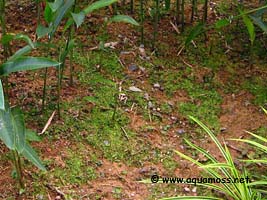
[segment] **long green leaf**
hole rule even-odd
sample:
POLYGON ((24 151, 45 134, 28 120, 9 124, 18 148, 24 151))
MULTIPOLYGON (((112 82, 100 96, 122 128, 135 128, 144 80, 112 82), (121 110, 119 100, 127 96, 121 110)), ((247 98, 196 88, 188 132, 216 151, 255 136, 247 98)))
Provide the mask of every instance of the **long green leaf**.
POLYGON ((108 21, 113 22, 122 22, 131 24, 137 26, 139 26, 139 23, 131 17, 126 15, 116 15, 114 16, 108 21))
POLYGON ((200 34, 203 32, 205 25, 205 24, 201 22, 202 23, 200 23, 194 27, 190 33, 189 34, 185 41, 185 46, 188 46, 191 42, 193 40, 200 34))
POLYGON ((57 66, 60 64, 57 62, 47 58, 33 57, 22 57, 11 61, 8 61, 0 66, 0 75, 7 75, 13 72, 21 71, 39 69, 53 66, 57 66))
POLYGON ((40 169, 46 171, 46 169, 39 158, 37 154, 31 146, 30 146, 26 143, 24 150, 22 153, 22 155, 26 158, 36 166, 40 169))
POLYGON ((79 27, 84 21, 85 17, 85 13, 82 11, 79 13, 71 13, 72 17, 75 22, 77 27, 79 27))
POLYGON ((97 1, 93 3, 84 9, 83 11, 85 14, 86 15, 94 11, 99 9, 110 5, 118 1, 119 0, 101 0, 97 1))
POLYGON ((2 83, 1 78, 0 80, 0 108, 1 110, 5 110, 5 104, 4 95, 2 83))
POLYGON ((10 108, 7 107, 6 110, 0 110, 0 138, 4 143, 10 150, 15 150, 15 135, 13 131, 13 128, 11 123, 12 121, 11 116, 11 112, 10 108))
POLYGON ((13 40, 23 40, 29 44, 33 49, 34 47, 33 41, 29 38, 29 36, 22 34, 8 34, 4 36, 1 39, 1 43, 3 44, 7 44, 13 40))
POLYGON ((190 199, 199 200, 224 200, 221 198, 212 197, 198 196, 185 196, 181 197, 178 197, 164 198, 160 200, 192 200, 190 199))
POLYGON ((58 9, 55 15, 55 17, 52 24, 52 30, 50 34, 51 34, 51 38, 53 36, 59 25, 63 18, 67 12, 73 5, 75 1, 73 0, 66 0, 66 1, 63 6, 58 9))
POLYGON ((64 2, 64 0, 55 0, 55 2, 48 2, 48 4, 52 11, 53 12, 57 11, 63 4, 64 2))
POLYGON ((12 132, 15 134, 15 146, 16 150, 20 153, 24 150, 26 140, 25 131, 25 126, 23 114, 19 108, 16 107, 11 109, 11 121, 8 123, 12 123, 12 130, 9 131, 12 132))
POLYGON ((255 29, 253 23, 248 16, 243 14, 243 12, 244 14, 244 12, 240 10, 240 13, 244 15, 242 15, 242 17, 243 21, 247 28, 250 38, 251 44, 253 44, 256 36, 255 29))

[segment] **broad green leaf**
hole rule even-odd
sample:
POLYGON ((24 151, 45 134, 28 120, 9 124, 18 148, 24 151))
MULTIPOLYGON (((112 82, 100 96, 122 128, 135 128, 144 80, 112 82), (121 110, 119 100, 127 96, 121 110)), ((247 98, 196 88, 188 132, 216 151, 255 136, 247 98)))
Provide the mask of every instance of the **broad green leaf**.
POLYGON ((137 26, 139 26, 139 23, 131 17, 126 15, 117 15, 113 17, 110 19, 110 22, 122 22, 131 24, 137 26))
POLYGON ((4 95, 2 83, 1 78, 0 80, 0 108, 1 110, 5 110, 5 104, 4 95))
POLYGON ((185 46, 188 46, 192 41, 193 40, 200 34, 201 34, 203 30, 205 25, 201 22, 202 23, 200 23, 194 27, 190 33, 189 34, 185 41, 185 46))
MULTIPOLYGON (((9 56, 8 61, 12 61, 22 56, 24 56, 28 53, 33 49, 31 46, 27 45, 26 46, 20 49, 16 52, 10 57, 9 56)), ((57 47, 55 46, 57 45, 44 43, 36 42, 34 44, 33 42, 34 48, 43 47, 47 48, 45 49, 49 48, 53 48, 56 49, 57 47)))
POLYGON ((28 129, 26 129, 25 132, 26 137, 26 141, 33 141, 37 142, 41 141, 41 139, 35 131, 28 129))
POLYGON ((21 153, 24 149, 25 145, 25 127, 23 115, 21 111, 17 108, 12 108, 11 110, 8 106, 5 110, 0 110, 0 137, 1 139, 8 148, 12 150, 15 150, 21 153))
MULTIPOLYGON (((16 52, 10 57, 9 57, 8 61, 11 61, 16 59, 22 56, 23 56, 28 53, 33 49, 30 45, 28 45, 20 49, 16 52)), ((36 43, 34 43, 35 48, 36 47, 36 43)))
POLYGON ((16 150, 20 153, 24 150, 26 140, 25 133, 25 126, 23 114, 20 109, 15 107, 11 109, 11 121, 8 123, 12 123, 12 130, 10 130, 10 132, 14 132, 15 136, 15 146, 16 150))
POLYGON ((84 21, 85 17, 85 15, 83 11, 79 12, 81 13, 71 13, 72 16, 74 21, 75 21, 75 22, 78 28, 84 21))
POLYGON ((49 5, 50 4, 46 4, 46 6, 44 12, 44 17, 45 21, 49 24, 52 22, 53 18, 53 14, 52 10, 49 5))
POLYGON ((58 66, 60 63, 57 62, 47 58, 35 57, 20 57, 16 59, 11 61, 8 61, 0 66, 0 75, 7 75, 13 72, 22 71, 39 69, 54 66, 58 66))
POLYGON ((65 0, 55 0, 55 2, 48 2, 48 4, 52 11, 53 12, 57 11, 60 7, 61 6, 63 5, 64 1, 65 0))
POLYGON ((260 27, 262 30, 263 31, 266 33, 267 33, 267 24, 263 21, 261 17, 256 17, 252 15, 250 15, 250 17, 256 25, 260 27))
POLYGON ((230 20, 226 19, 223 19, 216 21, 215 26, 216 29, 220 29, 230 24, 230 20))
POLYGON ((7 44, 13 40, 23 40, 29 44, 33 49, 34 47, 34 45, 32 41, 27 35, 21 34, 8 34, 4 36, 3 36, 1 40, 1 43, 5 45, 6 44, 7 44))
POLYGON ((39 158, 37 154, 31 146, 28 146, 30 145, 26 143, 25 145, 24 152, 23 150, 22 155, 26 158, 36 166, 40 169, 46 171, 45 167, 44 166, 39 158))
POLYGON ((190 199, 197 200, 224 200, 221 198, 212 197, 198 196, 183 196, 179 197, 176 197, 164 198, 160 200, 192 200, 190 199))
POLYGON ((10 150, 15 150, 15 134, 14 134, 12 126, 11 111, 9 108, 6 108, 6 110, 0 110, 0 138, 4 143, 10 150))
POLYGON ((52 28, 53 27, 46 27, 40 24, 37 26, 36 33, 38 38, 41 38, 47 35, 51 32, 52 28))
POLYGON ((118 1, 119 0, 101 0, 97 1, 93 3, 84 9, 83 11, 85 14, 86 15, 94 11, 99 9, 110 5, 118 1))
POLYGON ((60 7, 55 14, 55 17, 53 21, 52 26, 51 36, 53 36, 53 35, 58 27, 63 18, 67 12, 73 5, 75 1, 73 0, 66 0, 63 6, 60 7))
POLYGON ((243 15, 244 12, 240 10, 240 12, 242 15, 242 17, 243 21, 247 28, 249 35, 251 43, 252 44, 253 44, 256 36, 255 31, 254 25, 253 24, 249 17, 247 15, 243 15))

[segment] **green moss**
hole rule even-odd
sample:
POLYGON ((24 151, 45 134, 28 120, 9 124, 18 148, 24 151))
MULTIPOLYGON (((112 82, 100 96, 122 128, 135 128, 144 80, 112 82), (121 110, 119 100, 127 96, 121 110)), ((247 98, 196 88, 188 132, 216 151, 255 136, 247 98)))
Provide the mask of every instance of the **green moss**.
POLYGON ((267 104, 267 83, 265 79, 260 77, 253 77, 252 79, 248 80, 244 83, 243 87, 253 94, 255 96, 254 103, 257 105, 262 105, 260 106, 267 104))

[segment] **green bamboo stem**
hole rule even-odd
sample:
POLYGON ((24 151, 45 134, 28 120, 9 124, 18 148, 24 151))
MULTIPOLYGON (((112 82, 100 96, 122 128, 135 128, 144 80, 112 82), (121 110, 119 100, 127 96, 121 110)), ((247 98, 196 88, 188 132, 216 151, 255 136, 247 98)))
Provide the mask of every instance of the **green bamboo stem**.
POLYGON ((204 7, 203 21, 205 24, 207 22, 208 14, 208 0, 205 0, 204 7))
POLYGON ((175 16, 176 24, 177 26, 180 22, 180 0, 176 0, 176 5, 175 16))
POLYGON ((41 5, 40 0, 36 0, 37 12, 37 25, 40 24, 41 14, 41 5))
POLYGON ((131 0, 130 3, 130 13, 133 14, 134 14, 134 0, 131 0))
POLYGON ((182 28, 181 26, 181 31, 184 32, 185 22, 185 12, 184 14, 185 10, 185 0, 182 0, 181 5, 181 22, 182 28))
MULTIPOLYGON (((6 25, 5 11, 5 7, 6 3, 5 0, 0 0, 0 20, 2 32, 2 36, 5 36, 7 34, 6 25)), ((3 44, 3 46, 4 52, 3 50, 4 57, 4 61, 7 61, 8 57, 12 54, 11 49, 9 43, 7 44, 3 44)), ((8 81, 8 77, 6 76, 7 77, 3 77, 4 89, 5 97, 7 103, 9 98, 8 92, 9 90, 8 81)))
POLYGON ((156 9, 154 15, 154 24, 153 39, 152 47, 153 51, 155 49, 155 45, 157 38, 158 31, 159 17, 159 11, 160 13, 159 4, 159 0, 155 0, 155 7, 156 9))
POLYGON ((194 21, 194 17, 196 16, 197 4, 197 0, 192 0, 192 4, 191 17, 191 23, 195 22, 194 21))
POLYGON ((144 44, 144 0, 140 0, 140 23, 141 27, 140 25, 141 39, 141 44, 144 44))
POLYGON ((12 152, 14 165, 16 170, 17 176, 17 178, 16 176, 19 185, 19 189, 24 189, 23 176, 21 163, 19 154, 18 153, 16 150, 13 150, 12 152))

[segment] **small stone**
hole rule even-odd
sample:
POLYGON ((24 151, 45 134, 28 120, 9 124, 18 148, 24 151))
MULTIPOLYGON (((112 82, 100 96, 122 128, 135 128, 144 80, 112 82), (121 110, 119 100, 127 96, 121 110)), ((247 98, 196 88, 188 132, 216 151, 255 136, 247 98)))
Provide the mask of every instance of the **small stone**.
POLYGON ((36 197, 37 200, 43 200, 44 198, 45 197, 41 194, 38 194, 36 197))
POLYGON ((185 130, 183 129, 178 129, 177 132, 177 134, 181 135, 185 133, 185 130))
POLYGON ((170 118, 171 120, 176 122, 178 120, 177 117, 171 116, 170 118))
POLYGON ((128 90, 135 92, 142 92, 142 90, 134 86, 132 86, 128 88, 130 89, 128 90))
POLYGON ((149 94, 147 93, 144 94, 144 100, 145 98, 148 102, 149 100, 149 94))
POLYGON ((138 66, 134 64, 132 64, 128 67, 129 71, 132 71, 133 72, 138 70, 138 66))
POLYGON ((226 127, 222 127, 220 130, 222 132, 224 132, 228 129, 226 127))
POLYGON ((161 87, 159 83, 156 83, 152 86, 155 88, 160 89, 161 87))
POLYGON ((148 108, 150 109, 154 107, 153 103, 150 101, 148 103, 148 108))
POLYGON ((105 140, 104 139, 104 144, 107 146, 109 146, 109 141, 105 140))
POLYGON ((184 189, 185 192, 190 192, 190 188, 186 187, 184 189))
POLYGON ((194 187, 192 190, 193 193, 196 193, 197 191, 197 187, 194 187))
POLYGON ((61 200, 61 196, 58 195, 58 197, 57 195, 55 199, 57 200, 61 200))

